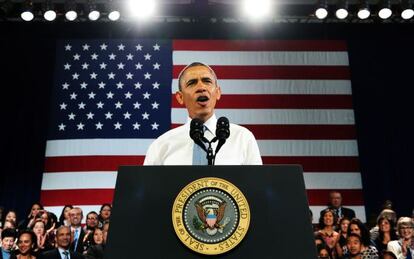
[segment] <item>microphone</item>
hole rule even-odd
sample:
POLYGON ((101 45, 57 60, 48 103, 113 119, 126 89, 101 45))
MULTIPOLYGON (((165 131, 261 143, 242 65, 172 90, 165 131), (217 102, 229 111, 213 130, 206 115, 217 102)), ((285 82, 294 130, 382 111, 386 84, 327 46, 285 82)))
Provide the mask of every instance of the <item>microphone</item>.
POLYGON ((206 147, 205 146, 202 141, 205 141, 203 127, 203 123, 200 119, 196 118, 193 118, 190 124, 190 130, 189 134, 192 140, 204 150, 207 151, 206 147))
POLYGON ((217 120, 216 131, 216 138, 218 139, 218 143, 215 151, 216 155, 220 149, 225 143, 227 138, 230 136, 229 121, 226 117, 221 117, 217 120))

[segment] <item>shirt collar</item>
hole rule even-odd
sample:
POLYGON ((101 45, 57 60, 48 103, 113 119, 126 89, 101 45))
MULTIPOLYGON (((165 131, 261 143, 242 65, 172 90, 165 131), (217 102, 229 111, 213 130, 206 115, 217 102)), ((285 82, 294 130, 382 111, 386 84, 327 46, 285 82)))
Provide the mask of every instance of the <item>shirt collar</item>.
POLYGON ((70 253, 69 249, 67 250, 64 249, 60 247, 58 247, 59 253, 63 256, 64 256, 63 252, 67 251, 69 253, 68 256, 69 257, 70 257, 70 253))

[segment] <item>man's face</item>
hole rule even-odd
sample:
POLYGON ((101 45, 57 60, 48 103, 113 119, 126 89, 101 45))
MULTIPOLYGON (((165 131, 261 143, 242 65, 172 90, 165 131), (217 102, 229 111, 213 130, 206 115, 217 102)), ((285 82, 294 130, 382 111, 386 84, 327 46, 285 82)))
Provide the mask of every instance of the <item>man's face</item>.
POLYGON ((355 256, 361 253, 361 244, 360 240, 356 237, 352 237, 351 235, 347 241, 347 246, 351 256, 355 256))
POLYGON ((88 227, 92 228, 96 228, 98 225, 98 217, 97 215, 92 213, 93 214, 89 214, 86 219, 86 223, 88 227))
POLYGON ((342 204, 342 198, 340 193, 334 192, 330 194, 330 200, 331 206, 333 206, 335 208, 339 208, 342 204))
POLYGON ((2 248, 5 250, 10 251, 12 248, 14 244, 14 240, 16 240, 12 237, 5 237, 4 239, 3 237, 2 244, 2 248))
POLYGON ((80 226, 82 218, 82 213, 80 209, 72 209, 69 214, 70 216, 70 221, 72 226, 80 226))
POLYGON ((182 76, 180 83, 181 91, 176 92, 176 98, 179 104, 183 105, 187 108, 190 119, 198 118, 204 121, 208 120, 213 115, 216 102, 220 99, 221 95, 220 87, 216 84, 216 80, 214 76, 206 66, 195 66, 187 69, 182 76))
POLYGON ((69 247, 71 238, 71 233, 69 228, 67 227, 59 229, 56 235, 56 240, 58 247, 62 247, 60 248, 66 249, 69 247))

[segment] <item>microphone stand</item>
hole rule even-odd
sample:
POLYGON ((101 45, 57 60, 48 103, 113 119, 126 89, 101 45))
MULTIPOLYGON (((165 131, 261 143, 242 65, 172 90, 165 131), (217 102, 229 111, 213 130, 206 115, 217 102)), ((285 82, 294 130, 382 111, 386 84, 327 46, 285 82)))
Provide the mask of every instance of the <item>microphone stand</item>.
POLYGON ((214 165, 215 163, 215 159, 217 152, 214 153, 212 147, 212 143, 216 142, 218 139, 219 138, 215 137, 210 141, 204 137, 201 138, 204 143, 208 144, 207 149, 205 146, 204 148, 202 147, 206 152, 206 156, 208 161, 208 165, 214 165))

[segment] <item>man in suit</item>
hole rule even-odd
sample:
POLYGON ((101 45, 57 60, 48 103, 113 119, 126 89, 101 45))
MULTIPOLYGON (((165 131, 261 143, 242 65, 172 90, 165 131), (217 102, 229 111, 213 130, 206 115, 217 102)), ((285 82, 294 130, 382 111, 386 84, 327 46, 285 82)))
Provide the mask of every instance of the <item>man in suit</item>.
POLYGON ((73 251, 77 252, 80 254, 82 254, 84 250, 83 243, 85 235, 85 231, 83 229, 81 225, 81 222, 83 218, 83 213, 82 209, 78 207, 74 207, 74 208, 70 210, 69 214, 70 220, 70 229, 73 237, 72 242, 70 246, 70 250, 73 251))
POLYGON ((331 191, 329 194, 329 201, 328 208, 334 211, 338 220, 337 224, 338 222, 339 224, 339 220, 344 217, 350 219, 355 218, 355 214, 354 210, 342 206, 342 196, 340 192, 336 191, 331 191))
POLYGON ((40 255, 39 259, 82 259, 83 257, 79 254, 75 252, 69 250, 69 248, 71 241, 71 231, 69 227, 65 226, 60 226, 57 230, 56 234, 56 238, 57 248, 52 250, 47 251, 45 252, 40 255))

